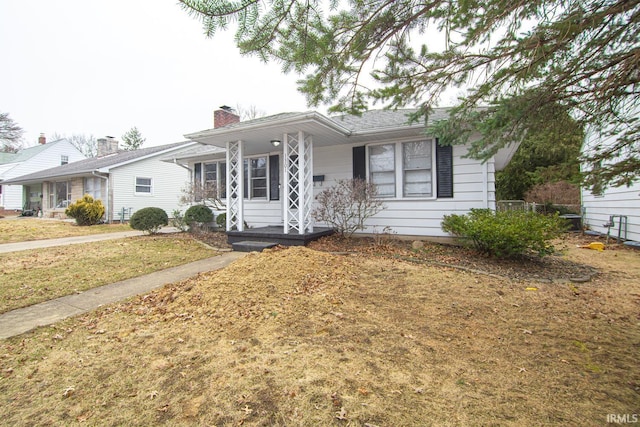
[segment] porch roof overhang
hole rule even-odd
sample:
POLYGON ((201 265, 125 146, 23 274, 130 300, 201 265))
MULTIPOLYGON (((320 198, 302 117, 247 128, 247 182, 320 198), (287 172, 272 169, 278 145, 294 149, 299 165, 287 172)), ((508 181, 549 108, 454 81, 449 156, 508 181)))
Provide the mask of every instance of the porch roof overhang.
POLYGON ((311 111, 302 113, 287 113, 265 118, 242 122, 224 127, 197 132, 185 135, 185 137, 198 142, 226 149, 226 142, 243 141, 245 155, 260 154, 275 150, 270 141, 275 140, 282 140, 284 134, 303 132, 313 136, 314 147, 319 147, 343 144, 347 143, 352 132, 329 118, 319 113, 311 111))
POLYGON ((313 137, 314 148, 356 143, 368 143, 403 138, 409 138, 425 136, 425 125, 418 123, 409 125, 405 122, 392 124, 386 123, 372 123, 368 126, 354 127, 352 122, 341 123, 340 118, 331 118, 314 111, 300 113, 285 113, 272 116, 234 124, 219 128, 206 130, 185 135, 186 138, 205 144, 222 148, 226 148, 226 143, 241 140, 244 144, 244 154, 247 156, 266 153, 273 151, 272 140, 282 140, 284 134, 296 134, 301 131, 313 137))

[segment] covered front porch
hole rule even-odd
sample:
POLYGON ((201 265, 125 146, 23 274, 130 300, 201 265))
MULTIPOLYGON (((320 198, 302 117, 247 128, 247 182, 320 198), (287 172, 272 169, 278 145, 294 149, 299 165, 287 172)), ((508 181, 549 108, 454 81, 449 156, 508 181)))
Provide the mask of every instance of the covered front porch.
POLYGON ((290 113, 264 120, 257 119, 252 123, 238 123, 186 136, 192 139, 208 145, 224 148, 224 158, 217 160, 217 170, 223 169, 224 173, 216 172, 218 181, 224 178, 224 202, 226 206, 226 220, 225 229, 229 242, 237 250, 259 250, 270 245, 305 245, 309 242, 333 233, 329 227, 317 227, 312 216, 314 197, 314 184, 313 161, 314 146, 328 146, 345 142, 347 132, 339 126, 316 113, 290 113))

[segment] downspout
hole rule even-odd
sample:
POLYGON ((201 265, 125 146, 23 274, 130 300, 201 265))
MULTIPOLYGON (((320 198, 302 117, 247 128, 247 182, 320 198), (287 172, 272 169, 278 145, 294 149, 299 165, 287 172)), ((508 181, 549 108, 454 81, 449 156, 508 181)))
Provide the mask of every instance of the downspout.
MULTIPOLYGON (((488 184, 489 186, 488 177, 488 162, 486 161, 482 163, 482 173, 483 181, 482 185, 483 189, 482 194, 483 198, 482 203, 484 209, 489 208, 489 191, 488 184)), ((495 211, 495 206, 493 208, 495 211)))
POLYGON ((106 192, 107 198, 106 209, 105 216, 106 214, 107 223, 111 224, 110 210, 110 206, 111 202, 109 194, 109 177, 98 174, 96 171, 92 171, 92 175, 99 178, 104 179, 106 182, 106 192))

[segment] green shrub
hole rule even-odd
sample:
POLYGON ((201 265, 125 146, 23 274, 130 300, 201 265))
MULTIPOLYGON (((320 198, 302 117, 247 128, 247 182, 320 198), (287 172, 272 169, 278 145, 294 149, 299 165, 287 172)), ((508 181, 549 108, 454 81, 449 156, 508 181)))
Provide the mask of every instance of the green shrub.
POLYGON ((131 216, 129 224, 133 229, 138 230, 152 234, 156 234, 162 226, 168 225, 168 217, 166 213, 163 209, 155 207, 146 207, 148 208, 143 208, 137 211, 131 216))
POLYGON ((177 209, 172 212, 172 217, 170 220, 170 225, 174 227, 183 232, 188 230, 188 226, 182 213, 179 209, 177 209))
POLYGON ((184 218, 186 224, 190 227, 191 231, 198 232, 205 231, 207 224, 211 223, 214 219, 214 215, 210 208, 205 205, 195 205, 188 208, 185 213, 184 218))
POLYGON ((500 258, 512 258, 533 252, 540 257, 554 253, 554 248, 550 241, 560 236, 567 228, 567 221, 555 215, 543 215, 532 212, 514 211, 495 212, 488 209, 472 209, 468 215, 445 215, 442 222, 442 230, 461 238, 464 243, 473 247, 483 253, 500 258))
POLYGON ((220 213, 216 218, 216 224, 220 227, 224 229, 226 229, 226 213, 220 213))
POLYGON ((64 213, 68 216, 75 219, 76 223, 81 226, 88 226, 100 223, 105 213, 105 208, 101 200, 96 200, 91 196, 86 193, 83 197, 67 207, 64 213))

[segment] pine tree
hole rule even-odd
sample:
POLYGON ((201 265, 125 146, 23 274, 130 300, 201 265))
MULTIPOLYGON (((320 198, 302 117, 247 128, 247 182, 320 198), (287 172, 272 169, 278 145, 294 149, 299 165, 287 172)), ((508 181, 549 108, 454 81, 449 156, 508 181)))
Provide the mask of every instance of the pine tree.
POLYGON ((184 9, 202 22, 207 36, 236 24, 236 39, 241 52, 282 63, 284 71, 303 74, 299 87, 311 106, 334 102, 330 111, 361 112, 377 101, 391 108, 410 106, 421 107, 412 120, 423 120, 448 88, 461 87, 468 89, 453 110, 450 121, 434 128, 447 143, 467 143, 471 127, 484 130, 481 140, 471 149, 470 156, 485 159, 510 141, 519 140, 543 119, 555 119, 549 113, 557 105, 566 108, 576 120, 590 132, 616 137, 616 144, 593 151, 587 160, 594 162, 604 161, 603 166, 594 170, 597 180, 618 185, 631 183, 640 173, 640 123, 638 119, 640 83, 640 0, 543 0, 521 1, 484 0, 375 0, 327 1, 264 0, 180 0, 184 9))
POLYGON ((146 140, 141 134, 137 127, 133 127, 122 136, 123 149, 127 151, 135 150, 141 147, 146 140))

